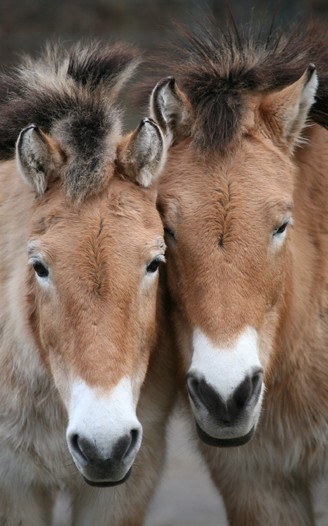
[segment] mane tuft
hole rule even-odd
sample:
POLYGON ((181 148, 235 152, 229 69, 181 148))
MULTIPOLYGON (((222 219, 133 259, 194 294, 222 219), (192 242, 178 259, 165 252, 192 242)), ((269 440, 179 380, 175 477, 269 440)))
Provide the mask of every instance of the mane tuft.
POLYGON ((120 113, 116 102, 119 93, 125 83, 131 76, 138 63, 137 53, 133 48, 123 45, 105 46, 92 42, 87 44, 80 43, 67 49, 60 45, 48 45, 43 54, 38 58, 25 57, 21 65, 0 74, 0 160, 10 159, 14 157, 17 138, 22 129, 33 124, 50 134, 58 141, 69 160, 63 179, 64 188, 73 199, 79 199, 97 190, 101 181, 106 163, 113 157, 113 145, 121 131, 120 113))
POLYGON ((193 140, 201 150, 212 149, 225 150, 238 133, 246 106, 246 97, 253 93, 268 92, 283 88, 299 79, 310 63, 315 63, 319 77, 319 87, 315 103, 310 114, 310 120, 328 128, 328 35, 326 29, 318 23, 300 24, 286 32, 280 31, 274 32, 271 26, 266 37, 252 27, 243 31, 239 30, 231 19, 225 28, 218 28, 212 20, 203 25, 198 25, 192 33, 180 28, 177 40, 171 44, 169 52, 165 51, 155 62, 161 65, 160 73, 155 63, 151 70, 162 77, 166 74, 175 76, 178 84, 188 96, 193 112, 194 124, 191 132, 193 140))
POLYGON ((112 47, 110 49, 102 48, 99 44, 95 43, 87 49, 79 44, 70 52, 67 74, 78 84, 95 89, 101 84, 105 84, 107 89, 120 87, 120 84, 125 82, 126 78, 130 76, 136 65, 135 60, 130 60, 136 58, 130 47, 121 45, 112 47))

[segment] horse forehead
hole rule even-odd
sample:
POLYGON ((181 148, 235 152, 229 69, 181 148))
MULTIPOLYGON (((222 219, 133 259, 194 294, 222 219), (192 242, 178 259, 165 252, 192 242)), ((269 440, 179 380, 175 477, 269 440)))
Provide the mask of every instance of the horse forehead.
POLYGON ((80 235, 80 240, 91 235, 99 236, 104 231, 122 239, 129 234, 137 239, 137 234, 151 235, 152 230, 161 233, 161 224, 154 200, 145 193, 127 182, 121 181, 115 181, 108 190, 81 203, 74 203, 58 189, 54 191, 44 199, 35 205, 34 214, 31 226, 32 235, 41 235, 49 231, 55 236, 58 230, 58 234, 71 232, 71 236, 80 235))
POLYGON ((184 213, 198 219, 207 214, 212 209, 215 214, 219 210, 230 206, 234 200, 234 213, 243 215, 245 211, 263 207, 267 201, 269 206, 284 199, 290 201, 293 192, 295 168, 290 159, 279 151, 270 141, 259 137, 250 137, 242 140, 239 145, 225 155, 218 154, 205 156, 202 160, 190 147, 182 155, 183 163, 179 162, 179 156, 182 152, 173 153, 168 163, 168 176, 163 179, 160 188, 160 197, 173 216, 181 217, 184 213))

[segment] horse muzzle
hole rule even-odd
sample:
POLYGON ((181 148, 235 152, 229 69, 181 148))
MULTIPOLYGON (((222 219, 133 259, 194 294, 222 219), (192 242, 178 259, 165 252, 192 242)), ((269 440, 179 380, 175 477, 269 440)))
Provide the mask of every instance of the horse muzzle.
POLYGON ((130 432, 123 435, 113 444, 109 444, 108 448, 98 448, 96 438, 90 439, 77 434, 72 434, 67 437, 70 452, 77 467, 84 479, 89 485, 105 487, 118 485, 126 481, 130 475, 133 463, 141 445, 142 435, 141 425, 139 428, 130 429, 130 432))
POLYGON ((228 398, 223 397, 213 386, 209 384, 203 376, 194 371, 189 372, 187 378, 187 384, 189 397, 194 416, 195 416, 198 435, 202 441, 209 445, 220 447, 233 447, 245 444, 252 438, 259 418, 263 388, 263 369, 257 368, 240 383, 228 398))

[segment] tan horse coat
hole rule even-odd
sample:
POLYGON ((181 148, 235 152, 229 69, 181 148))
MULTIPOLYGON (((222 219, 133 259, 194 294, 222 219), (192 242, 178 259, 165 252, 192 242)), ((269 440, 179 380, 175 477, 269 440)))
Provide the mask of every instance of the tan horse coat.
POLYGON ((210 31, 187 37, 187 42, 175 51, 176 59, 167 62, 169 72, 178 78, 165 78, 156 85, 151 98, 151 112, 172 142, 159 193, 159 207, 164 223, 168 248, 167 278, 179 347, 179 373, 193 435, 198 432, 198 443, 213 479, 223 496, 230 525, 235 526, 314 526, 311 487, 327 468, 328 434, 328 320, 327 316, 328 184, 328 132, 313 122, 327 125, 326 73, 328 62, 322 43, 326 37, 323 32, 302 28, 290 36, 262 43, 230 33, 210 31), (319 86, 312 62, 318 63, 319 86), (305 128, 309 114, 312 120, 310 127, 305 128))
POLYGON ((64 489, 71 494, 73 523, 77 526, 99 525, 124 526, 141 525, 164 462, 166 421, 174 399, 175 381, 165 316, 165 295, 158 276, 158 265, 164 258, 163 228, 155 206, 157 178, 165 155, 165 148, 159 128, 147 118, 131 135, 122 138, 113 95, 135 57, 121 48, 105 51, 92 47, 60 58, 45 56, 45 64, 31 63, 11 87, 12 91, 3 113, 0 128, 3 145, 0 167, 0 465, 0 525, 5 526, 50 526, 53 500, 58 489, 64 489), (13 157, 15 142, 25 113, 18 113, 22 106, 33 120, 21 131, 16 147, 16 161, 4 159, 13 157), (6 143, 3 128, 6 114, 13 118, 6 143), (25 77, 29 78, 26 101, 18 90, 25 77), (46 133, 36 125, 44 122, 46 133), (41 73, 46 66, 47 76, 41 73))

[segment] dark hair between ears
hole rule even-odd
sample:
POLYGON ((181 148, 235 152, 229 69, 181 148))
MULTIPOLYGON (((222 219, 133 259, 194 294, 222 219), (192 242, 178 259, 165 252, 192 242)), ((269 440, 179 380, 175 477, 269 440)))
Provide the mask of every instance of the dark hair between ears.
POLYGON ((311 63, 316 66, 319 78, 319 85, 316 101, 310 112, 311 120, 328 128, 328 31, 318 23, 300 24, 287 32, 270 30, 268 36, 259 35, 253 28, 240 32, 232 20, 224 28, 218 28, 212 20, 208 20, 205 25, 200 25, 192 32, 180 28, 177 41, 169 44, 167 49, 156 58, 151 66, 152 73, 158 79, 166 75, 175 77, 177 84, 186 94, 190 102, 193 113, 193 138, 201 149, 218 149, 222 151, 231 143, 239 128, 245 108, 246 95, 256 92, 267 92, 285 87, 299 79, 311 63), (156 65, 160 64, 160 71, 156 65))
POLYGON ((94 43, 78 44, 66 49, 60 44, 48 46, 43 54, 37 59, 25 58, 21 65, 0 74, 0 160, 10 159, 14 156, 15 144, 21 130, 32 124, 49 133, 57 140, 70 161, 64 181, 66 188, 72 197, 78 197, 93 189, 98 181, 92 179, 95 173, 99 175, 101 171, 100 167, 105 163, 108 145, 121 130, 120 116, 116 103, 118 92, 131 75, 138 62, 137 53, 133 48, 122 45, 107 46, 94 43))

